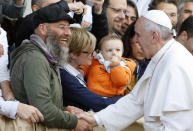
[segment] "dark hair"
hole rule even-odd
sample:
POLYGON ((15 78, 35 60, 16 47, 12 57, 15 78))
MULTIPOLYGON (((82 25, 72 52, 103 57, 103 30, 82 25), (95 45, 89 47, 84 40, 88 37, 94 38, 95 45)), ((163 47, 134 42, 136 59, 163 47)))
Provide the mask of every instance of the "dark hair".
POLYGON ((193 37, 193 16, 189 16, 182 24, 178 34, 179 35, 184 31, 186 31, 188 36, 188 38, 189 38, 193 37))
POLYGON ((103 7, 106 8, 109 6, 110 2, 110 0, 104 0, 103 7))
POLYGON ((176 0, 153 0, 149 5, 149 6, 148 10, 152 10, 157 8, 157 7, 161 2, 170 4, 174 4, 177 8, 178 6, 178 5, 176 0))
POLYGON ((132 54, 132 50, 131 43, 130 42, 133 37, 134 37, 135 33, 134 28, 135 22, 130 25, 129 26, 126 31, 123 37, 122 37, 124 52, 123 53, 123 57, 128 57, 132 58, 133 57, 132 54))
POLYGON ((39 5, 37 6, 41 7, 44 0, 32 0, 31 2, 31 6, 35 5, 39 5))
MULTIPOLYGON (((86 0, 76 0, 76 2, 80 2, 79 1, 83 3, 84 4, 86 4, 86 0)), ((73 1, 74 1, 75 0, 73 0, 73 1)))
POLYGON ((136 20, 138 17, 138 12, 136 4, 132 1, 131 0, 127 0, 127 6, 129 6, 133 7, 134 11, 135 9, 136 15, 136 20))

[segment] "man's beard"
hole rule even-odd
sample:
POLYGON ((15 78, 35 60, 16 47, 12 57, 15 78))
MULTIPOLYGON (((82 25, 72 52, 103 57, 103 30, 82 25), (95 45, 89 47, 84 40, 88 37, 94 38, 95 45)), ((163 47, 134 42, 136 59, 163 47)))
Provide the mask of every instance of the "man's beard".
POLYGON ((48 51, 56 60, 58 65, 63 66, 68 63, 69 56, 68 51, 69 49, 67 48, 62 46, 56 36, 57 35, 51 35, 49 34, 46 39, 46 44, 48 51))

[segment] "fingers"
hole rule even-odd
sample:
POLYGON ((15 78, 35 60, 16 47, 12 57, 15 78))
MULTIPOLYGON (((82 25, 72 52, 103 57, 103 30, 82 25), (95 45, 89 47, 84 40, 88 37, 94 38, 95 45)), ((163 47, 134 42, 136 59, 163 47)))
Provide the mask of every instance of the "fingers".
POLYGON ((32 115, 31 114, 30 121, 31 119, 31 123, 37 123, 38 121, 36 117, 38 117, 34 115, 36 114, 32 115))
POLYGON ((84 6, 82 14, 82 16, 86 14, 87 10, 86 6, 84 6))
POLYGON ((67 106, 65 109, 65 111, 69 111, 71 114, 75 115, 79 114, 83 112, 83 110, 73 106, 67 106))
POLYGON ((19 103, 17 111, 17 115, 21 118, 29 122, 30 123, 36 123, 44 120, 44 118, 40 111, 36 108, 32 106, 20 103, 19 103))
POLYGON ((86 28, 90 26, 92 24, 90 23, 85 21, 81 24, 82 28, 86 28))
POLYGON ((83 14, 83 16, 86 12, 86 7, 83 3, 79 1, 80 2, 70 3, 68 5, 69 7, 71 11, 72 11, 76 14, 83 14))
POLYGON ((83 119, 92 125, 92 126, 96 126, 97 125, 96 121, 93 116, 94 115, 89 114, 85 112, 83 113, 82 113, 76 116, 80 119, 83 119))
POLYGON ((93 4, 97 4, 102 5, 104 2, 104 0, 87 0, 89 1, 93 3, 93 4))
POLYGON ((38 116, 40 121, 43 122, 44 120, 44 118, 42 114, 39 110, 36 110, 36 112, 38 116))

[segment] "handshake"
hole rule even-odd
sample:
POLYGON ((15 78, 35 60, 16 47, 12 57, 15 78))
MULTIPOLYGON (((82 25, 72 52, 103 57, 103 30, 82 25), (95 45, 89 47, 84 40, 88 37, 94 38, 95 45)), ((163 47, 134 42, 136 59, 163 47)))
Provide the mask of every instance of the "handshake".
POLYGON ((93 113, 89 113, 85 112, 82 110, 76 107, 72 106, 67 106, 65 109, 65 111, 69 112, 73 115, 76 115, 78 119, 78 122, 76 128, 71 131, 93 131, 93 128, 98 125, 93 115, 93 113))

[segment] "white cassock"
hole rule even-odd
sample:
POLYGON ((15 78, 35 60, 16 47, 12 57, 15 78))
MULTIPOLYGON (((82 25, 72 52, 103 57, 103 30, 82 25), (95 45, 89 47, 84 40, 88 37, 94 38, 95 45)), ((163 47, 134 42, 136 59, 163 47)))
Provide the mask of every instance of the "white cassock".
POLYGON ((131 93, 127 95, 122 98, 115 104, 109 106, 105 109, 95 114, 104 125, 107 131, 119 131, 125 128, 134 122, 140 117, 144 116, 144 127, 146 131, 190 131, 193 127, 193 57, 181 44, 177 42, 173 39, 169 40, 152 58, 144 74, 138 82, 131 93))

